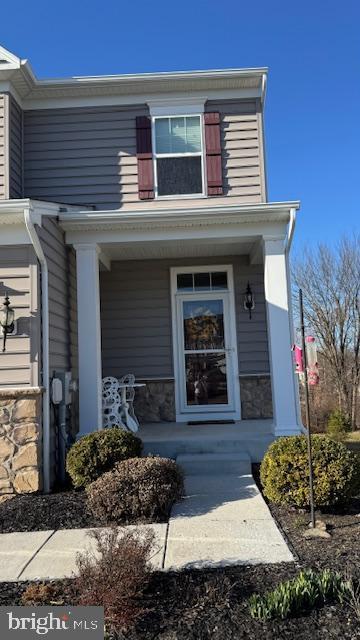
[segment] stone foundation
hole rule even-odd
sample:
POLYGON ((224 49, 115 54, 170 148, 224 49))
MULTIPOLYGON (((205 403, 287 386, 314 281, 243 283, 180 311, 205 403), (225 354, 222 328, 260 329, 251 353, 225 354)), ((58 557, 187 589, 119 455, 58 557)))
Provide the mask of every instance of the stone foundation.
MULTIPOLYGON (((144 380, 147 386, 136 389, 134 408, 140 423, 153 422, 172 422, 176 420, 175 401, 174 381, 170 380, 158 381, 144 380)), ((240 378, 240 387, 242 415, 242 419, 264 419, 273 417, 271 382, 269 376, 246 376, 240 378)))
POLYGON ((41 389, 37 388, 26 389, 26 388, 12 390, 0 389, 0 494, 29 493, 41 490, 41 389))
POLYGON ((241 411, 242 419, 246 420, 251 419, 259 419, 272 418, 273 416, 272 396, 270 376, 249 376, 240 378, 241 411))
POLYGON ((174 384, 174 380, 164 380, 158 381, 144 380, 147 386, 137 388, 135 396, 134 405, 135 413, 140 423, 153 422, 172 422, 176 420, 175 403, 174 384))

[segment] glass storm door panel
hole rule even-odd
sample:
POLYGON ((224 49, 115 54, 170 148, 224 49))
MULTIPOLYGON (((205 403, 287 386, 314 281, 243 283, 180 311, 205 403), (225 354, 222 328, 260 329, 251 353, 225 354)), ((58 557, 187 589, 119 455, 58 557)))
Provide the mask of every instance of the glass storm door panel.
POLYGON ((228 316, 229 312, 227 294, 209 294, 181 296, 178 302, 180 314, 179 330, 182 334, 179 341, 182 351, 180 360, 182 368, 183 387, 182 392, 182 403, 184 411, 193 411, 197 413, 232 409, 233 397, 231 383, 232 378, 231 347, 228 343, 228 316))

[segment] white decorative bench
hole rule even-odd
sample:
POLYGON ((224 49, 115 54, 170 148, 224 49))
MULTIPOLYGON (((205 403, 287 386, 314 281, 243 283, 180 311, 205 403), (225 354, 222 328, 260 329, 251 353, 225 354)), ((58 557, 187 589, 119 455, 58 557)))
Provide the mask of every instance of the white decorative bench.
POLYGON ((145 383, 136 383, 134 374, 128 374, 119 379, 110 376, 102 379, 102 385, 103 427, 117 427, 134 432, 137 432, 139 428, 139 423, 134 411, 133 404, 135 393, 135 388, 144 387, 145 383))

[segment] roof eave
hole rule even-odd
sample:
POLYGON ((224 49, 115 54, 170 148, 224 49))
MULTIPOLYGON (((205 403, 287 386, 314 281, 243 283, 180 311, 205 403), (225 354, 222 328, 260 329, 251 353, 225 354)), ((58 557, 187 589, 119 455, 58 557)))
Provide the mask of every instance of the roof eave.
POLYGON ((263 203, 256 205, 210 205, 201 209, 197 207, 189 208, 174 208, 162 209, 158 211, 142 209, 129 212, 120 211, 91 211, 65 212, 59 214, 59 220, 64 230, 90 230, 102 228, 119 228, 129 226, 141 226, 145 224, 167 226, 190 223, 194 224, 198 223, 204 225, 239 223, 245 224, 249 222, 258 223, 269 221, 289 222, 291 210, 297 210, 301 207, 299 200, 281 203, 263 203))

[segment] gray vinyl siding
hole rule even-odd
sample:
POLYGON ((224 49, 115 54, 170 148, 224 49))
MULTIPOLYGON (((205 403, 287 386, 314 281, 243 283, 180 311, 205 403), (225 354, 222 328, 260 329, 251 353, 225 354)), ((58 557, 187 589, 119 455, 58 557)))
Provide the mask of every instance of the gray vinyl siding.
POLYGON ((93 205, 98 209, 116 209, 124 204, 138 201, 138 187, 136 145, 136 116, 148 114, 147 106, 72 108, 29 111, 24 111, 25 196, 70 204, 93 205))
MULTIPOLYGON (((28 197, 79 205, 92 205, 97 209, 117 209, 125 205, 139 204, 136 147, 135 116, 148 114, 148 107, 141 106, 117 107, 72 108, 24 111, 24 155, 25 161, 24 182, 24 195, 28 197)), ((206 111, 219 111, 221 115, 221 130, 224 195, 237 198, 239 202, 258 202, 266 200, 263 160, 260 102, 256 100, 207 101, 206 111)))
MULTIPOLYGON (((0 361, 0 387, 27 386, 36 386, 40 385, 39 373, 40 323, 40 309, 37 261, 32 248, 28 246, 0 246, 0 295, 1 305, 5 292, 9 294, 11 304, 15 311, 16 327, 16 333, 7 337, 6 352, 1 354, 0 361)), ((2 334, 1 336, 1 349, 2 347, 2 334)))
POLYGON ((23 194, 23 134, 22 111, 12 96, 9 96, 9 180, 9 192, 10 198, 21 198, 23 194))
POLYGON ((8 96, 5 94, 0 94, 0 199, 4 199, 8 198, 8 191, 7 168, 7 159, 6 161, 7 153, 7 135, 6 131, 7 123, 7 114, 8 96))
MULTIPOLYGON (((77 356, 77 325, 76 302, 76 268, 73 249, 65 245, 64 233, 54 217, 43 217, 41 227, 38 232, 48 265, 49 291, 49 367, 51 376, 57 371, 71 371, 74 379, 78 376, 77 356)), ((52 412, 51 419, 51 439, 50 446, 52 483, 55 479, 57 471, 57 448, 58 428, 55 422, 55 417, 52 412)), ((76 435, 78 420, 78 403, 77 394, 73 394, 71 407, 67 415, 67 420, 73 434, 76 435)))
POLYGON ((42 224, 38 231, 44 253, 47 260, 49 285, 49 360, 50 376, 56 370, 68 370, 70 365, 69 322, 68 306, 69 302, 68 292, 69 286, 69 270, 67 258, 67 251, 64 239, 64 233, 54 218, 48 217, 43 217, 42 224))
POLYGON ((100 273, 101 291, 102 360, 104 376, 111 375, 118 377, 132 371, 138 378, 165 378, 174 376, 173 361, 171 307, 170 276, 170 266, 178 266, 208 264, 232 264, 234 268, 235 293, 239 364, 240 374, 263 373, 269 371, 268 349, 262 266, 250 266, 246 257, 237 256, 208 259, 129 261, 112 262, 111 271, 100 273), (251 321, 243 306, 243 296, 249 279, 256 299, 256 306, 251 321))
POLYGON ((263 149, 261 107, 259 100, 231 100, 207 101, 206 106, 206 111, 216 111, 220 112, 221 124, 222 164, 223 174, 223 187, 225 196, 236 197, 239 201, 248 202, 262 202, 266 201, 263 149))

